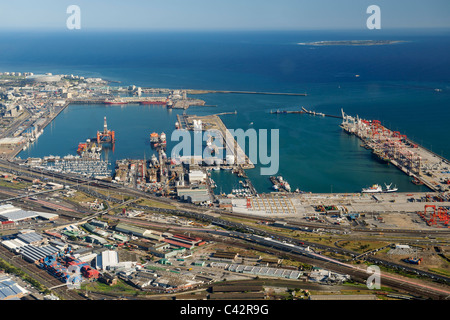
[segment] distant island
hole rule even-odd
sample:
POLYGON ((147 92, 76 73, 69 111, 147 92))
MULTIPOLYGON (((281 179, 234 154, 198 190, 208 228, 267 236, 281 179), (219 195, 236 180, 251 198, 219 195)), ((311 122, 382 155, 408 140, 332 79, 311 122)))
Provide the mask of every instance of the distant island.
POLYGON ((397 43, 406 42, 407 41, 397 40, 341 40, 339 41, 321 41, 302 43, 298 43, 298 45, 322 46, 361 46, 382 45, 388 45, 397 43))

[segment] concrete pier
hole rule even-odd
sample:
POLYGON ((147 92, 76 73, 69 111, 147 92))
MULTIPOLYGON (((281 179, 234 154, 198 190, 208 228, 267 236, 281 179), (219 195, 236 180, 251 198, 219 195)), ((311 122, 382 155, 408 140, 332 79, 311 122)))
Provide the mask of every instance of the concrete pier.
POLYGON ((177 115, 179 126, 180 124, 180 129, 194 130, 194 120, 202 122, 202 130, 218 130, 222 137, 223 145, 227 150, 232 152, 232 155, 235 161, 234 166, 238 165, 241 169, 249 169, 254 168, 254 165, 245 153, 244 151, 230 132, 226 127, 218 115, 203 116, 189 115, 185 115, 181 116, 177 115))

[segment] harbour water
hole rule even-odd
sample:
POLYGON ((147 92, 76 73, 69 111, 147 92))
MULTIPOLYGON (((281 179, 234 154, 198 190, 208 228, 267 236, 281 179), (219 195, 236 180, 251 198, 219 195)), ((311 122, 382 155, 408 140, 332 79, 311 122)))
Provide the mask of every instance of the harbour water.
MULTIPOLYGON (((402 192, 426 191, 425 187, 412 184, 410 178, 391 165, 382 164, 360 145, 361 141, 344 133, 339 127, 339 119, 318 117, 301 114, 270 114, 270 110, 300 110, 301 105, 310 110, 339 115, 342 107, 346 113, 369 119, 378 119, 387 127, 405 134, 410 138, 441 155, 450 159, 450 143, 447 137, 450 96, 450 62, 446 53, 450 47, 450 38, 447 32, 433 32, 429 34, 370 34, 370 38, 400 39, 408 42, 391 45, 362 47, 342 46, 307 47, 295 45, 299 42, 328 40, 364 39, 369 37, 366 33, 322 32, 193 33, 129 34, 58 34, 30 36, 22 35, 11 40, 16 45, 13 51, 1 45, 0 69, 6 71, 50 72, 94 76, 120 81, 122 85, 136 84, 140 86, 153 87, 284 92, 307 92, 307 97, 231 94, 208 94, 195 96, 216 107, 192 107, 186 111, 190 114, 204 115, 237 110, 237 115, 225 115, 221 117, 228 128, 280 129, 280 174, 296 189, 315 192, 354 192, 373 184, 394 183, 402 192), (38 39, 47 43, 46 51, 39 47, 32 54, 29 50, 38 39), (139 40, 139 47, 127 49, 139 40)), ((33 145, 18 155, 23 158, 75 154, 78 143, 93 137, 103 124, 103 116, 107 117, 108 127, 115 131, 117 140, 114 151, 108 149, 104 157, 113 164, 116 159, 150 157, 152 152, 149 141, 149 134, 154 131, 168 134, 168 154, 175 143, 169 140, 179 110, 168 110, 160 106, 129 105, 125 106, 85 105, 71 105, 56 118, 33 145)), ((212 176, 219 186, 216 190, 226 192, 238 186, 237 178, 228 172, 213 171, 212 176)), ((260 176, 258 167, 246 172, 259 192, 270 191, 271 183, 267 176, 260 176)))

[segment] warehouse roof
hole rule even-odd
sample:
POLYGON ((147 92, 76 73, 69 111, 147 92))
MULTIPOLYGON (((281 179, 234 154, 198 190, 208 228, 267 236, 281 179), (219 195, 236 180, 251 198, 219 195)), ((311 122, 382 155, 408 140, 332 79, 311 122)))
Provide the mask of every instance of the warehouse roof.
POLYGON ((52 219, 56 217, 58 217, 58 215, 49 213, 41 212, 30 211, 26 211, 9 204, 5 205, 0 206, 0 220, 7 221, 18 221, 32 218, 39 217, 46 219, 52 219))
POLYGON ((22 240, 16 239, 12 239, 14 240, 6 240, 2 242, 2 245, 11 250, 27 245, 26 243, 21 241, 22 240))
POLYGON ((127 233, 131 233, 135 235, 144 236, 150 236, 152 233, 152 231, 147 229, 141 228, 136 226, 120 223, 116 225, 115 229, 118 231, 119 231, 127 233))
POLYGON ((107 250, 105 250, 98 255, 96 261, 96 266, 104 270, 108 267, 117 265, 119 262, 119 257, 117 251, 107 250))
POLYGON ((8 209, 8 212, 0 213, 0 220, 7 221, 19 221, 36 217, 38 217, 38 214, 34 212, 21 210, 22 209, 17 209, 14 211, 9 211, 8 209))
POLYGON ((22 295, 28 292, 23 288, 19 286, 16 282, 12 281, 9 277, 3 276, 4 277, 0 277, 0 300, 4 300, 9 299, 13 297, 17 297, 18 295, 22 295))
POLYGON ((42 240, 43 238, 42 236, 34 232, 29 232, 31 233, 21 234, 20 234, 16 237, 20 240, 24 242, 29 244, 34 242, 38 242, 42 240))
POLYGON ((59 252, 60 251, 59 249, 55 247, 50 245, 40 246, 40 247, 32 245, 27 245, 25 246, 20 248, 19 251, 22 256, 26 259, 27 259, 31 261, 36 261, 59 252))

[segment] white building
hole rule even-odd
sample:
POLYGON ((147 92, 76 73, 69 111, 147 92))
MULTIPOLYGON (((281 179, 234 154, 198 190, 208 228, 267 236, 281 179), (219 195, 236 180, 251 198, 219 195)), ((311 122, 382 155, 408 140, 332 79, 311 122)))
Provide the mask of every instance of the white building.
POLYGON ((106 270, 117 265, 118 265, 119 261, 118 251, 108 250, 106 250, 97 255, 96 262, 96 267, 99 269, 106 270))
POLYGON ((192 183, 200 183, 205 181, 207 177, 206 173, 200 170, 193 170, 188 173, 189 178, 189 182, 192 183))

